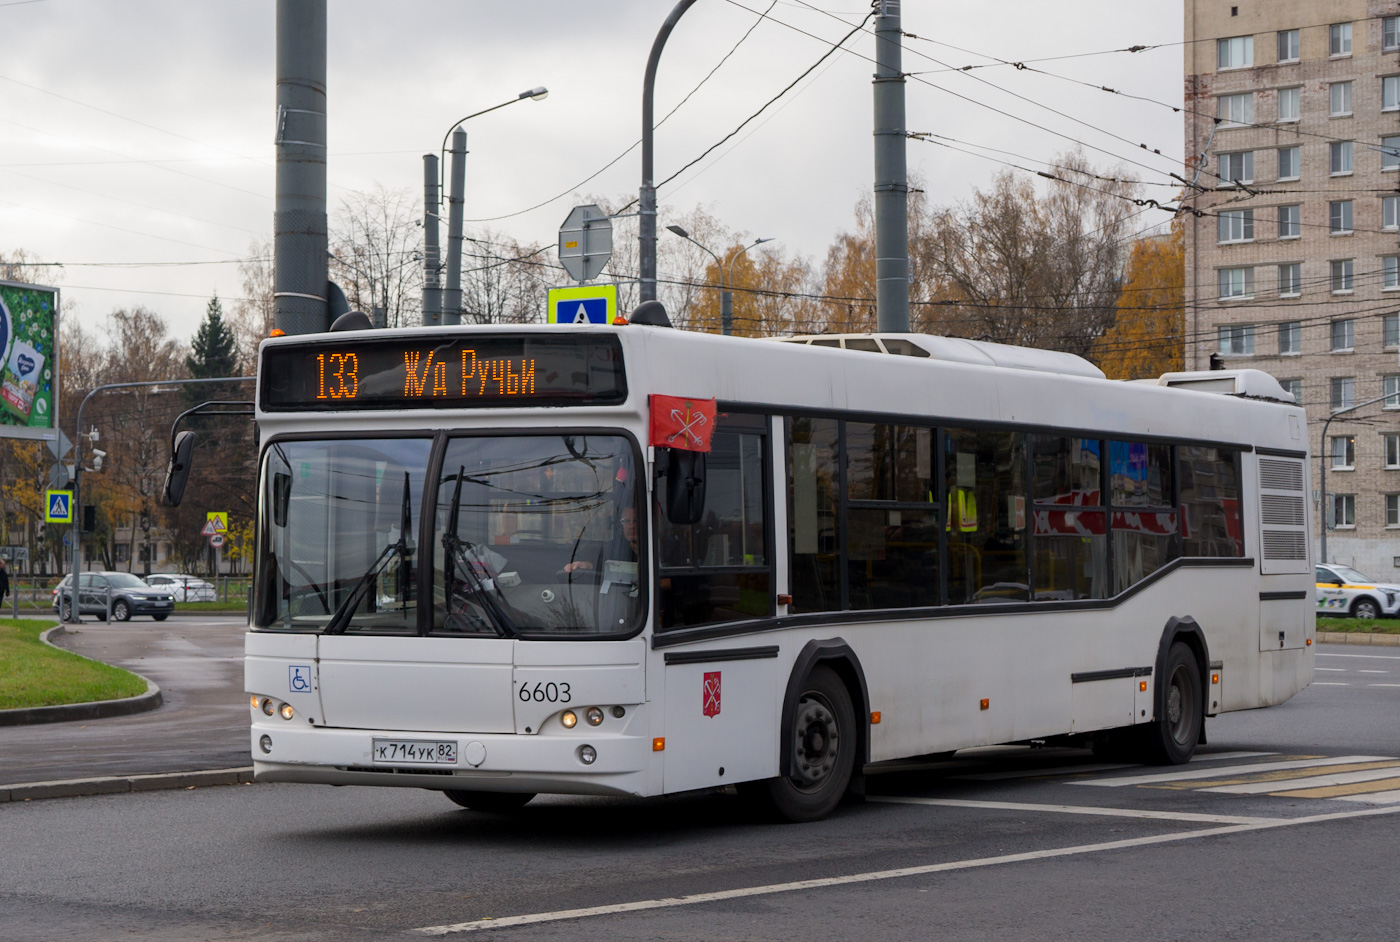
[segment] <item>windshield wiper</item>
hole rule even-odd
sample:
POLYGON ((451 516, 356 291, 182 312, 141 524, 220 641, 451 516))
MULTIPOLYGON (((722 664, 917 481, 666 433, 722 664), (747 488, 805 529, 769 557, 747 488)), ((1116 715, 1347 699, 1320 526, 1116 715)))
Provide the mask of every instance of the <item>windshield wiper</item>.
POLYGON ((457 534, 462 484, 466 469, 461 465, 458 473, 451 502, 449 518, 442 537, 442 543, 446 555, 444 579, 444 594, 448 617, 452 615, 451 608, 457 573, 459 568, 470 588, 470 592, 479 602, 479 606, 493 629, 503 637, 514 638, 518 632, 509 616, 493 597, 476 572, 468 553, 476 550, 475 545, 461 539, 457 534))
MULTIPOLYGON (((333 613, 324 630, 325 634, 343 634, 366 590, 387 564, 388 560, 396 556, 401 560, 401 570, 406 571, 411 564, 412 549, 411 538, 412 514, 409 473, 405 470, 399 539, 395 542, 388 544, 357 582, 349 594, 333 613)), ((407 596, 407 585, 400 585, 401 594, 407 596)))

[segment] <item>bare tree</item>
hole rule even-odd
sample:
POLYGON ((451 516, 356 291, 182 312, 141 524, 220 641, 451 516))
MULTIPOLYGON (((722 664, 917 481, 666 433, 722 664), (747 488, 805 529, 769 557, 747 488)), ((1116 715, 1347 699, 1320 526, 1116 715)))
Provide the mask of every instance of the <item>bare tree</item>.
POLYGON ((413 191, 407 188, 390 190, 377 183, 372 191, 353 191, 343 199, 330 227, 330 277, 343 288, 351 307, 369 313, 376 307, 384 309, 386 325, 390 327, 411 326, 419 323, 421 312, 423 237, 418 209, 413 191))
POLYGON ((258 344, 270 335, 275 325, 275 312, 273 256, 273 244, 270 238, 251 243, 248 257, 239 263, 242 290, 240 299, 235 302, 230 323, 238 343, 239 361, 248 372, 256 369, 258 344))

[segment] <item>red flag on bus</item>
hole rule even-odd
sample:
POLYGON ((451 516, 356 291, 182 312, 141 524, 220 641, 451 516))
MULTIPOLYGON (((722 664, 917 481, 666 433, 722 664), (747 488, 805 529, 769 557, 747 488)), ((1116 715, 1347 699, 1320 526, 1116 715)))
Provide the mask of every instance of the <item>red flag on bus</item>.
POLYGON ((650 395, 650 445, 699 452, 709 452, 716 414, 716 403, 714 399, 702 399, 657 395, 650 395))

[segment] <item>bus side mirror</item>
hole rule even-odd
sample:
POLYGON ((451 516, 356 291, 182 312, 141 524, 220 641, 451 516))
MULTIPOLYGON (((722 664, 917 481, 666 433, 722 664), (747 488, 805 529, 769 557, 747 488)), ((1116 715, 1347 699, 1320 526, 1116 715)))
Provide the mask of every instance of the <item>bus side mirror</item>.
POLYGON ((188 430, 179 432, 175 437, 171 455, 167 468, 164 485, 160 497, 160 503, 165 506, 174 507, 180 505, 187 482, 191 466, 192 453, 197 433, 188 430))
POLYGON ((292 478, 289 473, 274 472, 272 482, 272 502, 273 524, 281 529, 287 525, 290 497, 292 478))
POLYGON ((672 524, 689 526, 699 522, 703 514, 705 502, 706 457, 704 453, 660 447, 657 451, 657 475, 665 478, 665 510, 667 518, 672 524))

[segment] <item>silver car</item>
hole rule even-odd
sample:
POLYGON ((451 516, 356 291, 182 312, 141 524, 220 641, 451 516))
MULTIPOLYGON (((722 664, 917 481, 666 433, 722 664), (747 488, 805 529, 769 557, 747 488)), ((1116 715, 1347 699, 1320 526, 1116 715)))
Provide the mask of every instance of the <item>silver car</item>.
POLYGON ((145 577, 145 581, 153 587, 168 588, 173 594, 176 601, 183 602, 210 602, 218 600, 215 586, 201 578, 190 575, 167 573, 157 573, 145 577))

